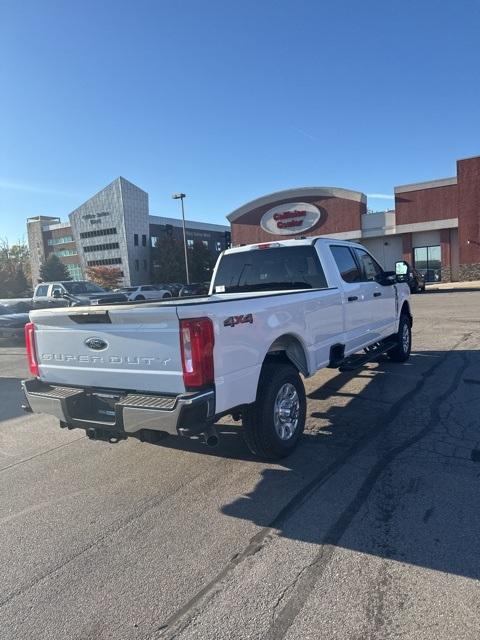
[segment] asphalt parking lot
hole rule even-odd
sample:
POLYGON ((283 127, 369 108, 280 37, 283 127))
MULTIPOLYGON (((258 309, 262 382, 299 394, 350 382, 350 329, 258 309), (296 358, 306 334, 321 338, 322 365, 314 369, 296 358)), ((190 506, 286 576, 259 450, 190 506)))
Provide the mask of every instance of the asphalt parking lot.
POLYGON ((327 370, 306 381, 308 396, 308 428, 298 452, 279 464, 264 464, 251 457, 234 422, 223 420, 221 445, 214 450, 192 441, 165 440, 158 446, 131 440, 113 445, 88 440, 81 431, 60 430, 54 417, 22 414, 19 380, 27 374, 22 348, 0 347, 0 567, 0 626, 2 640, 137 638, 306 640, 311 639, 479 639, 480 617, 480 292, 438 293, 413 296, 415 322, 412 358, 402 366, 383 359, 351 374, 327 370))

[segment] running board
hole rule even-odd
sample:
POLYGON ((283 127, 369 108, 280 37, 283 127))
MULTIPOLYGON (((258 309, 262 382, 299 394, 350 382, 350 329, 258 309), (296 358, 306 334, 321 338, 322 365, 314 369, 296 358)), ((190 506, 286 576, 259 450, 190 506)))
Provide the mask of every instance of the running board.
POLYGON ((373 360, 379 356, 387 352, 396 346, 396 341, 386 341, 388 342, 383 342, 376 347, 371 349, 366 353, 362 354, 354 354, 346 358, 339 364, 338 368, 340 372, 353 371, 360 368, 365 364, 373 360))

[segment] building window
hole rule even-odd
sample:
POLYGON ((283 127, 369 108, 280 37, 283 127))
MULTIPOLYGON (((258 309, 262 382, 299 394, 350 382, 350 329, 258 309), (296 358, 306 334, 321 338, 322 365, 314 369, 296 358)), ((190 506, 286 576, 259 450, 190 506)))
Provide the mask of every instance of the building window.
POLYGON ((189 249, 193 249, 194 243, 193 239, 187 239, 187 246, 189 249))
POLYGON ((145 258, 143 261, 143 267, 144 271, 147 271, 147 261, 145 258))
POLYGON ((79 280, 83 279, 83 274, 82 270, 81 265, 77 264, 67 264, 66 267, 69 275, 72 279, 73 280, 79 280))
POLYGON ((60 244, 62 244, 74 241, 72 236, 70 235, 68 236, 61 237, 55 238, 49 238, 47 242, 49 246, 60 244))
POLYGON ((110 265, 121 264, 123 259, 119 258, 105 258, 107 259, 103 259, 87 261, 87 265, 90 266, 99 266, 110 265))
POLYGON ((135 259, 135 270, 138 271, 139 271, 139 260, 137 259, 135 259))
POLYGON ((208 248, 208 241, 206 240, 202 240, 202 244, 207 248, 208 248))
POLYGON ((144 234, 142 234, 142 246, 145 247, 146 247, 147 241, 146 235, 144 234))
POLYGON ((138 246, 139 242, 139 237, 137 233, 135 233, 134 236, 134 246, 138 246))
POLYGON ((222 246, 220 241, 216 241, 216 250, 217 252, 221 252, 222 250, 222 246))
POLYGON ((81 232, 80 234, 80 238, 86 238, 103 236, 108 235, 112 235, 117 233, 117 229, 115 228, 107 228, 105 229, 98 229, 93 231, 81 232))
POLYGON ((72 256, 77 255, 77 251, 74 249, 66 249, 62 250, 58 250, 53 252, 58 256, 64 256, 62 257, 68 256, 72 256))
POLYGON ((441 248, 440 244, 435 246, 417 247, 413 248, 414 256, 414 266, 424 277, 427 282, 437 282, 441 280, 441 248))
POLYGON ((84 246, 83 249, 84 252, 101 251, 117 249, 119 248, 119 244, 120 243, 117 242, 113 243, 109 243, 94 245, 84 246))

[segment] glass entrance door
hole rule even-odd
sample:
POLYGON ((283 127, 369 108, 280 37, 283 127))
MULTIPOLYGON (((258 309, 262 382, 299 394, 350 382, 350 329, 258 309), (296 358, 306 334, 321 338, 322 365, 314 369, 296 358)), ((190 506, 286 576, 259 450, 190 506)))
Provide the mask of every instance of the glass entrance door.
POLYGON ((437 282, 441 280, 441 248, 440 244, 435 246, 414 248, 414 266, 425 278, 426 282, 437 282))

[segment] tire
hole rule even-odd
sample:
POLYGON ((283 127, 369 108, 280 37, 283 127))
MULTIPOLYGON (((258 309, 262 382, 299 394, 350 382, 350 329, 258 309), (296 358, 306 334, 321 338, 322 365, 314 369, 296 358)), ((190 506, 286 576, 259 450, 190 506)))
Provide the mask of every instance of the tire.
POLYGON ((144 300, 145 300, 145 297, 142 295, 138 295, 135 297, 135 301, 144 300))
POLYGON ((162 296, 162 300, 163 299, 171 298, 172 297, 170 293, 166 293, 162 296))
POLYGON ((395 334, 396 346, 387 352, 389 359, 395 362, 404 362, 409 359, 411 350, 411 322, 409 316, 403 312, 399 321, 399 328, 397 334, 395 334))
POLYGON ((273 460, 285 457, 292 453, 296 447, 304 429, 306 417, 306 399, 304 386, 297 370, 290 364, 268 362, 263 365, 258 386, 256 401, 243 412, 243 420, 244 438, 248 447, 253 454, 265 460, 273 460), (286 414, 282 417, 279 413, 282 408, 286 414))

